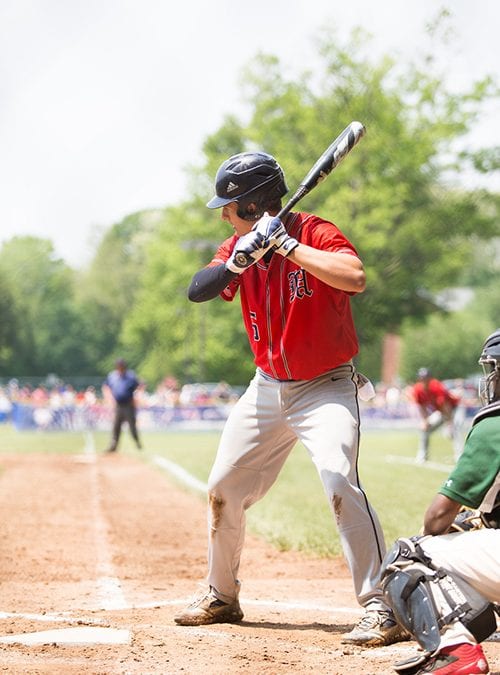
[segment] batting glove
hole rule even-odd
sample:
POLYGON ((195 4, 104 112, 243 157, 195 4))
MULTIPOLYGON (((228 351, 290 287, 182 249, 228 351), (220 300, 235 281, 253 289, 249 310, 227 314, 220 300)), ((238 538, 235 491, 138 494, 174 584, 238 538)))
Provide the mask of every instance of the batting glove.
POLYGON ((227 269, 235 273, 240 274, 263 257, 272 245, 264 239, 262 233, 255 231, 251 231, 238 239, 234 248, 231 256, 225 263, 227 269))
POLYGON ((288 234, 281 220, 277 217, 270 216, 266 213, 255 225, 251 230, 261 234, 269 245, 274 247, 274 250, 283 256, 287 256, 298 246, 299 242, 288 234))

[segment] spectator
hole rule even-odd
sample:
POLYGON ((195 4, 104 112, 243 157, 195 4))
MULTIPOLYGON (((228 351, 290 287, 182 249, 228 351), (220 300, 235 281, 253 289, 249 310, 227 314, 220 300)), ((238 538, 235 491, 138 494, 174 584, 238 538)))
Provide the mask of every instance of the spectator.
POLYGON ((128 423, 129 429, 138 449, 143 448, 139 438, 136 425, 136 406, 134 396, 135 391, 139 385, 139 381, 133 371, 128 369, 126 361, 121 358, 116 361, 114 370, 108 374, 104 384, 108 387, 115 401, 115 412, 113 425, 111 442, 106 452, 111 453, 117 450, 121 433, 122 426, 124 422, 128 423))
POLYGON ((11 402, 4 388, 0 388, 0 423, 8 419, 9 419, 13 407, 11 402))
POLYGON ((230 401, 231 397, 231 388, 228 383, 223 380, 216 385, 213 391, 213 396, 216 403, 226 403, 230 401))
POLYGON ((422 420, 420 439, 416 460, 421 465, 428 460, 430 435, 445 423, 448 425, 453 447, 455 461, 460 456, 461 448, 460 427, 457 414, 459 398, 450 392, 441 381, 432 377, 431 371, 427 368, 420 368, 417 374, 418 380, 412 390, 412 396, 418 407, 422 420))

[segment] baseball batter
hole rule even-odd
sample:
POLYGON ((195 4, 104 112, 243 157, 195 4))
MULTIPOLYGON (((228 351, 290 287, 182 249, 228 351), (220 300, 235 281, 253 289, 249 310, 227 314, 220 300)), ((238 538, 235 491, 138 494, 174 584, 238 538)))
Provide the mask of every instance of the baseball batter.
POLYGON ((359 481, 357 466, 360 436, 358 397, 359 378, 352 361, 359 348, 350 308, 350 296, 365 289, 365 271, 353 245, 334 224, 308 213, 290 213, 283 224, 277 215, 287 188, 282 169, 272 156, 257 151, 235 155, 222 164, 216 175, 216 193, 207 206, 222 209, 221 217, 235 232, 221 244, 210 264, 194 275, 188 297, 197 303, 219 297, 232 302, 239 292, 243 319, 257 369, 249 387, 234 407, 225 425, 209 480, 209 541, 207 591, 174 618, 179 625, 193 625, 241 621, 243 614, 239 602, 239 567, 245 532, 245 511, 269 491, 297 440, 303 443, 316 467, 339 531, 344 554, 350 569, 358 602, 367 610, 362 620, 345 638, 346 642, 364 645, 384 645, 408 636, 400 629, 376 584, 385 550, 382 528, 359 481))

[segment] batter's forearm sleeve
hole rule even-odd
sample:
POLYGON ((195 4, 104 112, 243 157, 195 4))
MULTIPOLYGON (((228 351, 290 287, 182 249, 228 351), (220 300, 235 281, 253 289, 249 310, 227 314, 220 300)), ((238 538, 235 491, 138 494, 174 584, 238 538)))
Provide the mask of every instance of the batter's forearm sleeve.
POLYGON ((224 264, 207 267, 202 269, 194 275, 188 290, 188 299, 194 302, 202 302, 210 300, 218 296, 234 278, 238 276, 237 274, 228 270, 224 264))

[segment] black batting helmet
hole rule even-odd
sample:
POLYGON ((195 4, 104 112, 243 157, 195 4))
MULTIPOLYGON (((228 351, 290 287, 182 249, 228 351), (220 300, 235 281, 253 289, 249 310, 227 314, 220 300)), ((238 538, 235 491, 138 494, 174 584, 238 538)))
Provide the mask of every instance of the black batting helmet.
POLYGON ((494 401, 500 396, 497 393, 500 377, 500 329, 498 329, 487 337, 484 343, 480 357, 478 362, 482 367, 484 375, 480 380, 479 385, 479 395, 482 401, 485 405, 494 401))
POLYGON ((261 217, 265 210, 267 205, 278 200, 288 192, 282 168, 272 156, 263 152, 244 152, 235 155, 223 162, 216 174, 215 187, 216 194, 207 204, 208 208, 219 208, 231 202, 237 202, 239 206, 238 214, 248 220, 255 220, 261 217), (255 204, 255 208, 247 211, 249 204, 255 204))

